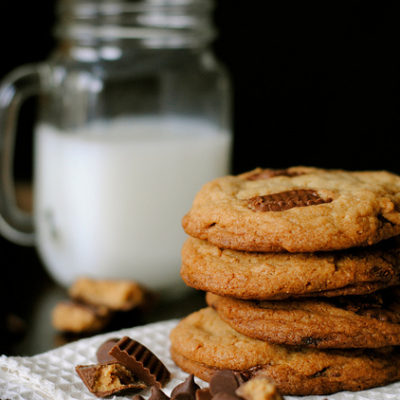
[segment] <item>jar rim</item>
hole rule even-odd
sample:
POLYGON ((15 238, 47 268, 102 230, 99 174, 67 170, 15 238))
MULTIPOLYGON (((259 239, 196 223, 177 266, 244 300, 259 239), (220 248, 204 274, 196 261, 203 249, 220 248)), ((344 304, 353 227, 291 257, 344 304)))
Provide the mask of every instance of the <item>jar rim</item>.
POLYGON ((125 0, 121 1, 111 0, 59 0, 57 7, 58 15, 67 12, 72 12, 77 17, 88 17, 96 15, 113 15, 121 13, 129 13, 144 12, 155 8, 160 9, 162 8, 171 10, 178 7, 195 8, 199 11, 212 11, 214 4, 214 0, 125 0))
POLYGON ((215 30, 211 20, 211 14, 214 7, 213 0, 102 0, 98 1, 92 0, 59 0, 58 7, 59 21, 55 30, 55 37, 78 40, 83 39, 109 40, 120 39, 137 39, 152 43, 162 47, 182 47, 186 44, 193 45, 209 42, 215 37, 215 30))

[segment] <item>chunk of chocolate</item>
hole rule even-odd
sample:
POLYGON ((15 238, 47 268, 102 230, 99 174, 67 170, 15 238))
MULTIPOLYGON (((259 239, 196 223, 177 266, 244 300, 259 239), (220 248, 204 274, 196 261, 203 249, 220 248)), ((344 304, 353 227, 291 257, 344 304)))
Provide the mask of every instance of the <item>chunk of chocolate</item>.
POLYGON ((210 391, 212 396, 214 396, 218 393, 224 393, 229 394, 234 396, 236 390, 244 381, 239 373, 235 371, 229 370, 220 370, 213 374, 210 381, 210 391))
POLYGON ((132 372, 120 363, 114 362, 113 363, 90 365, 79 365, 76 367, 76 371, 89 391, 98 397, 105 397, 130 391, 146 389, 146 384, 136 378, 132 372))
POLYGON ((396 272, 389 267, 386 268, 382 267, 374 266, 370 269, 369 273, 374 277, 376 277, 385 282, 390 281, 395 273, 396 272))
POLYGON ((243 399, 235 394, 227 393, 223 392, 218 392, 214 397, 213 395, 212 400, 243 400, 243 399))
POLYGON ((105 363, 118 361, 108 353, 111 349, 119 340, 118 338, 112 338, 103 343, 98 349, 96 353, 97 361, 100 363, 105 363))
POLYGON ((171 394, 171 398, 174 400, 196 400, 196 391, 201 388, 195 383, 193 374, 190 374, 185 380, 185 381, 178 385, 172 390, 171 394))
POLYGON ((308 189, 297 189, 261 196, 256 196, 247 200, 249 208, 255 211, 260 211, 264 212, 269 211, 284 211, 296 207, 303 207, 317 205, 331 202, 332 198, 322 199, 316 191, 308 189))
POLYGON ((290 171, 287 169, 264 169, 260 171, 246 177, 248 178, 245 179, 252 181, 272 178, 278 176, 293 177, 302 175, 306 174, 304 172, 296 171, 290 171))
POLYGON ((202 389, 198 389, 195 394, 195 399, 198 400, 211 400, 212 398, 212 396, 210 392, 209 388, 206 388, 202 389))
POLYGON ((116 359, 116 360, 128 368, 142 381, 151 386, 155 385, 160 388, 170 379, 170 373, 161 361, 148 349, 140 343, 126 336, 125 336, 114 345, 108 353, 116 359))
POLYGON ((151 394, 149 398, 149 400, 170 400, 170 399, 160 388, 156 386, 152 386, 151 389, 151 394))

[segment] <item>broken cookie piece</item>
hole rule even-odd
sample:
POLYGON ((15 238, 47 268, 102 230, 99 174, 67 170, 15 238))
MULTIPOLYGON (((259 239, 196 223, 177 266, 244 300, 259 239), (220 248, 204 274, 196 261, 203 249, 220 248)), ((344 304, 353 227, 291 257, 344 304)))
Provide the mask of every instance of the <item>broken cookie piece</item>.
POLYGON ((76 334, 96 332, 104 328, 110 320, 111 313, 107 307, 101 306, 94 306, 71 301, 65 301, 57 304, 53 310, 52 317, 52 323, 55 328, 60 331, 74 333, 76 334))
POLYGON ((144 311, 151 308, 154 303, 155 298, 153 294, 135 282, 127 280, 99 280, 84 278, 80 278, 73 284, 69 290, 70 301, 58 304, 53 311, 53 325, 55 329, 62 332, 78 334, 84 334, 97 332, 103 330, 111 325, 117 328, 125 327, 131 321, 132 313, 139 311, 144 311))
POLYGON ((276 386, 271 383, 271 381, 264 377, 260 376, 255 377, 244 383, 237 389, 235 393, 239 396, 246 400, 282 400, 282 398, 278 392, 276 386))
POLYGON ((111 362, 111 363, 92 365, 79 365, 75 368, 77 373, 89 391, 98 397, 104 397, 129 391, 140 390, 146 388, 145 383, 137 379, 132 372, 121 364, 116 362, 111 362))
POLYGON ((72 285, 69 291, 70 298, 89 304, 92 304, 98 306, 105 306, 114 311, 126 311, 141 305, 144 301, 145 295, 145 291, 140 285, 133 281, 113 280, 98 280, 86 278, 80 278, 72 285))

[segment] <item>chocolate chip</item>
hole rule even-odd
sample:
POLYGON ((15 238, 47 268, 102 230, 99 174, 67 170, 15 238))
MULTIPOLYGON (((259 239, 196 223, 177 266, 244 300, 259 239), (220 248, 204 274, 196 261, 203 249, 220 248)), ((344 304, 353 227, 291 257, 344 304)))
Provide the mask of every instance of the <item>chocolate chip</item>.
POLYGON ((149 398, 149 400, 170 400, 170 398, 160 389, 156 386, 152 386, 151 389, 151 394, 149 398))
POLYGON ((220 392, 218 393, 212 397, 212 400, 238 400, 243 399, 235 394, 228 393, 222 392, 220 392))
POLYGON ((247 200, 249 208, 255 211, 260 211, 264 212, 269 211, 282 211, 297 207, 301 207, 317 205, 332 202, 331 198, 325 199, 321 198, 315 190, 305 189, 299 189, 295 190, 291 190, 262 196, 256 196, 247 200))
POLYGON ((195 394, 195 399, 198 400, 211 400, 212 398, 212 396, 210 392, 209 388, 206 388, 202 389, 198 389, 195 394))
POLYGON ((174 400, 195 400, 195 397, 192 397, 192 395, 188 393, 184 392, 180 393, 178 393, 174 398, 174 400))
POLYGON ((195 395, 197 390, 201 388, 195 383, 193 374, 190 374, 185 380, 185 381, 178 385, 172 390, 171 395, 171 399, 175 400, 194 400, 196 399, 195 395))
POLYGON ((302 338, 302 344, 308 346, 316 346, 321 340, 317 338, 309 337, 306 337, 302 338))
POLYGON ((218 393, 222 393, 231 395, 235 397, 235 390, 239 387, 241 383, 238 379, 238 375, 234 371, 230 370, 221 370, 214 373, 210 381, 210 391, 213 397, 218 393))
POLYGON ((309 376, 310 378, 314 378, 322 376, 324 376, 326 372, 331 367, 325 367, 315 373, 309 376))
POLYGON ((373 266, 370 271, 371 274, 375 277, 377 277, 384 281, 389 281, 392 279, 393 275, 393 271, 389 270, 385 268, 382 268, 378 266, 373 266))
POLYGON ((117 338, 112 338, 100 345, 96 353, 97 361, 100 363, 105 363, 114 361, 115 363, 116 359, 113 356, 109 355, 109 353, 110 349, 120 340, 117 338))

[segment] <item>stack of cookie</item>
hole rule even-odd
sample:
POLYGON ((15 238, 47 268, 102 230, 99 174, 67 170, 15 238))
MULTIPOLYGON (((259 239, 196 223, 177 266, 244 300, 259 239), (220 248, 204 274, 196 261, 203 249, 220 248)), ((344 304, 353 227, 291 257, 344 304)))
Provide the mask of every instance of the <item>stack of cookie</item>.
POLYGON ((282 394, 302 395, 331 393, 343 390, 360 390, 400 380, 400 332, 400 290, 395 286, 400 284, 400 245, 396 236, 400 234, 400 177, 387 172, 351 172, 302 167, 294 167, 284 170, 258 169, 241 175, 219 178, 205 185, 195 198, 192 208, 183 220, 184 229, 191 236, 183 246, 181 274, 187 285, 208 292, 206 298, 209 307, 192 314, 179 323, 171 334, 171 353, 174 361, 183 369, 207 381, 217 369, 230 369, 242 372, 247 377, 262 374, 275 383, 282 394))

